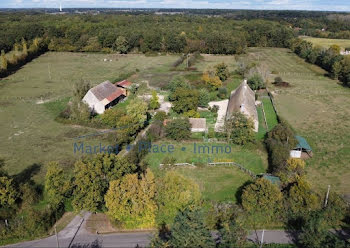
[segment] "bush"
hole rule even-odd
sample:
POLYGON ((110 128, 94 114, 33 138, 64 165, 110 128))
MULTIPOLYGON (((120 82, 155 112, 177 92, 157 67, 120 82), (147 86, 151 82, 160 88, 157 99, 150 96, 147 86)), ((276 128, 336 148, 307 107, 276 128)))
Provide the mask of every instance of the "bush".
POLYGON ((218 89, 218 94, 217 94, 219 98, 224 99, 226 99, 228 96, 228 92, 226 88, 221 87, 221 88, 218 89))
POLYGON ((181 140, 188 139, 191 135, 191 125, 189 122, 188 118, 184 118, 186 119, 176 119, 171 121, 167 124, 165 128, 167 137, 176 140, 181 140))
POLYGON ((200 115, 197 111, 193 110, 189 110, 188 112, 184 113, 184 117, 185 116, 189 118, 200 118, 200 115))
POLYGON ((159 111, 154 115, 153 120, 156 122, 163 122, 167 117, 167 116, 166 112, 162 111, 159 111))
POLYGON ((276 82, 274 83, 282 83, 283 81, 281 77, 275 77, 274 81, 276 82))
POLYGON ((265 84, 262 77, 258 74, 256 74, 254 75, 248 79, 248 84, 252 90, 257 90, 265 88, 265 84))

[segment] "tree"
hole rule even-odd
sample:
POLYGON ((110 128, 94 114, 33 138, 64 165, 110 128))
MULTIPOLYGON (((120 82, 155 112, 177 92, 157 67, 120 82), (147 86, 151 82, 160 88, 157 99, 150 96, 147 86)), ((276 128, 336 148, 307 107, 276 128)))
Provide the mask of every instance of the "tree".
POLYGON ((115 42, 116 51, 117 51, 123 54, 127 53, 127 52, 129 48, 128 42, 124 36, 118 36, 118 37, 115 42))
POLYGON ((197 208, 192 209, 187 207, 184 211, 179 211, 175 218, 174 223, 172 226, 170 231, 166 230, 163 225, 156 236, 155 236, 151 242, 151 247, 177 247, 192 248, 190 247, 206 248, 215 247, 215 243, 213 239, 209 229, 205 224, 202 211, 197 208))
POLYGON ((189 90, 185 88, 176 88, 176 89, 172 96, 172 105, 173 103, 172 109, 177 113, 182 113, 187 112, 190 110, 197 110, 198 106, 198 102, 199 96, 198 91, 194 90, 189 90))
POLYGON ((299 179, 305 175, 305 171, 304 170, 305 166, 305 162, 301 159, 293 158, 289 158, 287 161, 286 166, 277 173, 281 181, 286 187, 298 181, 299 179))
POLYGON ((249 78, 247 82, 251 89, 253 90, 257 90, 265 88, 265 84, 262 77, 258 74, 255 74, 249 78))
POLYGON ((201 79, 205 84, 206 85, 212 90, 216 90, 220 87, 222 86, 222 82, 219 77, 215 75, 212 71, 207 71, 205 72, 204 72, 201 79))
POLYGON ((320 200, 317 194, 313 192, 310 185, 304 178, 299 178, 293 186, 291 186, 288 192, 287 201, 289 208, 291 214, 296 217, 302 216, 303 217, 307 216, 311 211, 315 210, 320 208, 320 200))
POLYGON ((299 236, 298 235, 300 247, 305 248, 344 248, 348 247, 345 242, 341 240, 334 234, 329 232, 329 227, 326 222, 324 216, 324 211, 312 211, 306 218, 305 222, 302 227, 299 236))
POLYGON ((0 66, 1 70, 5 71, 7 70, 8 64, 6 56, 4 50, 1 50, 1 59, 0 66))
POLYGON ((2 176, 1 178, 0 176, 0 207, 3 208, 10 207, 14 206, 15 203, 18 198, 18 195, 17 190, 13 181, 13 179, 6 176, 2 176))
POLYGON ((247 235, 248 234, 247 230, 243 227, 242 223, 240 223, 234 220, 231 220, 231 221, 224 223, 220 229, 218 230, 219 232, 219 243, 217 247, 220 248, 225 248, 230 247, 241 248, 246 247, 247 235))
POLYGON ((186 118, 182 119, 176 119, 171 121, 165 126, 166 136, 172 139, 177 140, 182 140, 187 139, 190 137, 191 133, 191 124, 190 124, 188 119, 186 118))
POLYGON ((342 68, 341 61, 336 61, 332 66, 331 70, 331 74, 332 78, 337 79, 338 79, 339 76, 341 72, 342 68))
POLYGON ((208 91, 205 89, 203 88, 198 91, 199 92, 198 99, 198 105, 201 107, 207 107, 210 100, 210 96, 208 91))
POLYGON ((228 67, 223 61, 223 63, 217 64, 215 67, 215 75, 219 77, 221 81, 225 81, 229 76, 229 72, 228 67))
POLYGON ((137 98, 130 102, 130 103, 127 107, 127 115, 130 116, 133 121, 135 131, 143 127, 147 118, 147 112, 148 108, 147 104, 140 99, 137 98))
POLYGON ((187 206, 191 205, 195 205, 199 203, 200 197, 200 192, 199 188, 197 184, 191 180, 181 175, 174 171, 168 171, 165 175, 157 184, 157 191, 156 200, 158 207, 157 219, 157 223, 162 224, 160 223, 172 224, 176 215, 178 210, 184 210, 187 206))
POLYGON ((279 188, 266 179, 260 178, 262 179, 257 179, 254 183, 250 184, 243 189, 242 198, 242 206, 253 219, 255 223, 255 221, 263 223, 266 221, 270 221, 274 218, 278 216, 282 206, 282 200, 283 196, 279 188))
POLYGON ((254 141, 255 137, 254 130, 254 123, 243 114, 239 112, 236 112, 232 114, 232 115, 227 121, 226 119, 225 130, 226 134, 228 141, 229 141, 236 144, 243 145, 250 142, 254 141))
POLYGON ((223 99, 227 99, 228 95, 227 89, 224 87, 220 87, 218 90, 218 94, 217 94, 219 98, 223 99))
POLYGON ((99 154, 93 157, 78 161, 75 163, 74 174, 74 187, 72 204, 75 210, 81 210, 83 209, 91 211, 96 211, 102 207, 104 203, 104 196, 108 188, 108 185, 111 180, 117 180, 128 174, 136 172, 137 168, 134 164, 130 164, 126 159, 113 154, 99 154))
POLYGON ((90 90, 91 86, 89 82, 84 80, 79 80, 81 81, 77 81, 73 86, 73 95, 77 100, 81 101, 87 92, 90 90))
POLYGON ((146 172, 139 180, 137 174, 130 174, 118 180, 111 181, 110 186, 105 196, 106 206, 108 210, 107 214, 117 222, 117 223, 126 228, 150 228, 154 226, 155 222, 156 205, 154 201, 155 193, 155 185, 153 173, 148 168, 146 172))
POLYGON ((47 172, 45 178, 45 189, 48 199, 49 202, 52 206, 57 207, 64 203, 65 196, 66 194, 69 190, 70 181, 66 179, 67 176, 65 175, 63 170, 59 165, 57 162, 49 162, 47 172))
POLYGON ((22 40, 22 51, 24 55, 27 55, 28 54, 27 43, 23 37, 22 40))
POLYGON ((159 96, 158 98, 157 93, 156 91, 152 91, 152 97, 149 104, 149 108, 153 110, 156 109, 158 109, 160 107, 159 100, 159 96))

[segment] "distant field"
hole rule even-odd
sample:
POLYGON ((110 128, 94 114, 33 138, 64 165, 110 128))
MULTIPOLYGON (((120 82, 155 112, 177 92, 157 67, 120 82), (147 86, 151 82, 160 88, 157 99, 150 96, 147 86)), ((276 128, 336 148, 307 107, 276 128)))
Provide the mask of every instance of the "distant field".
MULTIPOLYGON (((279 114, 288 121, 295 128, 296 132, 306 138, 313 149, 315 156, 311 159, 307 160, 308 177, 311 179, 312 183, 320 189, 325 190, 328 184, 340 192, 350 194, 350 167, 349 163, 350 159, 350 89, 342 86, 336 81, 324 76, 326 72, 318 67, 307 63, 298 57, 288 49, 268 48, 250 48, 248 54, 241 58, 252 61, 260 61, 268 66, 271 71, 275 71, 287 82, 291 84, 291 88, 282 88, 269 84, 268 88, 274 92, 274 97, 279 114)), ((272 81, 275 76, 274 74, 270 81, 272 81)))
POLYGON ((301 37, 301 38, 314 44, 325 48, 329 48, 330 46, 335 44, 339 46, 344 49, 346 48, 350 48, 350 39, 332 39, 324 38, 306 37, 301 37))

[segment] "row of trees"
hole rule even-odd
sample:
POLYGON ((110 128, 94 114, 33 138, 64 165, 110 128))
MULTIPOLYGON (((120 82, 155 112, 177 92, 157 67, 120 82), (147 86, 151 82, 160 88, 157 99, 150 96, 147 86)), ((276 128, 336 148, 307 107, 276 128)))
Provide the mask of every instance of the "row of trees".
POLYGON ((36 38, 30 42, 29 48, 28 43, 23 37, 20 43, 15 43, 12 50, 5 54, 5 50, 1 50, 0 65, 0 77, 3 77, 7 75, 12 71, 16 71, 19 67, 45 52, 47 49, 46 41, 41 38, 36 38))
POLYGON ((122 14, 116 15, 103 14, 95 15, 48 15, 44 14, 30 15, 17 14, 15 19, 11 18, 11 14, 2 14, 0 28, 3 35, 0 39, 0 50, 7 52, 18 42, 23 38, 29 40, 39 37, 47 38, 49 50, 60 51, 102 51, 109 52, 114 51, 125 53, 135 50, 143 52, 168 52, 177 53, 181 52, 190 53, 197 51, 202 53, 225 54, 239 54, 244 52, 247 46, 263 46, 286 47, 288 42, 294 35, 293 30, 277 22, 259 20, 243 21, 221 18, 211 18, 204 16, 188 16, 184 15, 168 16, 142 15, 126 15, 122 14))
POLYGON ((328 50, 315 46, 313 46, 312 43, 299 39, 295 39, 291 44, 291 48, 295 53, 308 62, 319 66, 328 71, 330 76, 335 79, 338 79, 344 83, 344 85, 350 86, 350 57, 340 55, 340 47, 336 45, 332 45, 328 50))

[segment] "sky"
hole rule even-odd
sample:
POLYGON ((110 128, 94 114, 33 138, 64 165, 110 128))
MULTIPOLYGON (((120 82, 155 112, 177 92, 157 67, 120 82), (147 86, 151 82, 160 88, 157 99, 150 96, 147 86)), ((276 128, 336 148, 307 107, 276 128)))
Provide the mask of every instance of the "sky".
POLYGON ((130 0, 132 1, 124 0, 0 0, 0 8, 59 8, 60 2, 61 2, 63 8, 104 8, 102 7, 111 8, 201 8, 224 9, 278 9, 299 10, 350 11, 350 0, 130 0))

